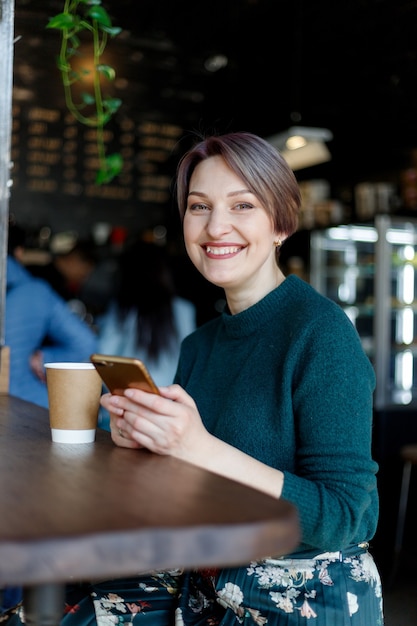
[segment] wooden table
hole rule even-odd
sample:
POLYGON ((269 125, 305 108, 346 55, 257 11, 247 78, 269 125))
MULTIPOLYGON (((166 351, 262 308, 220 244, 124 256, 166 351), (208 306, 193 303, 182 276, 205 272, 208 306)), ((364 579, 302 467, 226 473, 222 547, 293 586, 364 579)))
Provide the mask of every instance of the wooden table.
POLYGON ((55 624, 61 615, 64 583, 71 580, 108 579, 139 574, 150 570, 180 567, 233 566, 271 555, 280 555, 293 551, 300 539, 297 511, 291 504, 168 456, 160 456, 144 451, 122 449, 115 446, 106 431, 98 430, 95 444, 59 444, 51 442, 48 411, 8 395, 0 395, 0 586, 22 584, 28 623, 55 624), (48 605, 48 615, 40 615, 44 607, 48 605))

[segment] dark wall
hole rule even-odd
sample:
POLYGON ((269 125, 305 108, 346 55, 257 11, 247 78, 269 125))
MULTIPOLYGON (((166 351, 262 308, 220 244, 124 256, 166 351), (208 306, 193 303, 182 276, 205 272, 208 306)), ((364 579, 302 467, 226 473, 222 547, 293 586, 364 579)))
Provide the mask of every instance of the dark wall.
MULTIPOLYGON (((403 467, 400 452, 402 446, 417 443, 417 411, 407 408, 398 408, 376 411, 374 417, 374 430, 373 437, 374 457, 379 464, 378 483, 380 498, 380 515, 378 529, 372 547, 377 561, 385 580, 389 583, 393 564, 395 535, 397 520, 402 473, 403 467)), ((417 473, 412 472, 410 487, 409 502, 404 535, 403 552, 404 561, 408 552, 416 553, 417 547, 415 531, 417 519, 417 473)))
POLYGON ((409 152, 417 144, 415 38, 409 36, 415 23, 416 7, 405 0, 372 1, 353 0, 336 8, 326 0, 288 2, 241 0, 213 0, 202 7, 193 0, 142 0, 137 6, 129 0, 102 0, 114 23, 124 31, 109 43, 102 61, 116 68, 116 81, 105 86, 108 93, 123 100, 120 112, 106 130, 109 150, 120 151, 126 161, 123 173, 111 184, 99 189, 93 184, 95 168, 94 142, 91 131, 76 124, 67 115, 60 76, 55 63, 60 43, 59 32, 45 28, 49 18, 63 10, 63 0, 17 0, 15 13, 14 84, 14 119, 11 211, 32 224, 50 224, 55 231, 72 227, 88 230, 93 222, 110 220, 119 224, 148 227, 165 221, 171 229, 178 226, 172 204, 171 184, 178 158, 196 132, 247 130, 268 137, 294 124, 293 113, 298 112, 301 125, 328 127, 335 135, 329 146, 333 161, 299 172, 299 179, 328 179, 333 187, 332 197, 344 197, 350 203, 355 182, 396 180, 399 170, 409 165, 409 152))

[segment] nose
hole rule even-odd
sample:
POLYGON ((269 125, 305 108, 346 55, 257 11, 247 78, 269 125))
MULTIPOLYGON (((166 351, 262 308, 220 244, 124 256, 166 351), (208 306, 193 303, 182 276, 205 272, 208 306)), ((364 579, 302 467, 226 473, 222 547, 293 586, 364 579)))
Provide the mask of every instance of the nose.
POLYGON ((213 208, 209 214, 209 218, 207 224, 207 233, 213 238, 218 238, 223 235, 230 232, 232 228, 230 217, 227 212, 220 209, 213 208))

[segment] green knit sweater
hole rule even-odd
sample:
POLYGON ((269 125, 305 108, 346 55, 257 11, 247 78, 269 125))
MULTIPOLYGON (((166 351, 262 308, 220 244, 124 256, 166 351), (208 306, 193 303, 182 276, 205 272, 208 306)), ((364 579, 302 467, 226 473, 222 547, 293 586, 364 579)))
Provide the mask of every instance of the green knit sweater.
POLYGON ((316 292, 311 286, 291 274, 281 285, 256 304, 235 316, 227 312, 202 326, 183 341, 176 379, 196 401, 205 426, 212 434, 265 463, 284 472, 283 497, 298 506, 303 541, 298 550, 334 551, 373 538, 378 520, 378 498, 376 482, 377 465, 371 458, 372 400, 375 381, 373 368, 363 350, 355 328, 339 306, 316 292))

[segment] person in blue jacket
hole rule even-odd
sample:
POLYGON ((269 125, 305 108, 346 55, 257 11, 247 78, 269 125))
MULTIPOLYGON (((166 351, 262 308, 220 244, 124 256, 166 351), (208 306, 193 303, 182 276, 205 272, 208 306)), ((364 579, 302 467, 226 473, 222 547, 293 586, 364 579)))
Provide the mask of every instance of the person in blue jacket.
POLYGON ((48 402, 44 363, 50 361, 88 361, 90 356, 97 349, 97 338, 95 332, 70 309, 64 299, 60 297, 46 281, 33 277, 19 260, 24 244, 24 230, 12 223, 9 227, 9 242, 8 246, 5 321, 5 343, 10 349, 10 377, 9 394, 48 408, 48 402))
MULTIPOLYGON (((25 242, 25 231, 15 223, 9 223, 5 318, 5 345, 10 348, 10 369, 9 394, 48 408, 48 399, 44 363, 50 361, 87 361, 97 346, 97 337, 89 326, 70 310, 65 300, 59 296, 45 280, 33 277, 22 264, 25 242)), ((0 590, 0 613, 19 602, 22 596, 22 588, 10 586, 0 590)))

